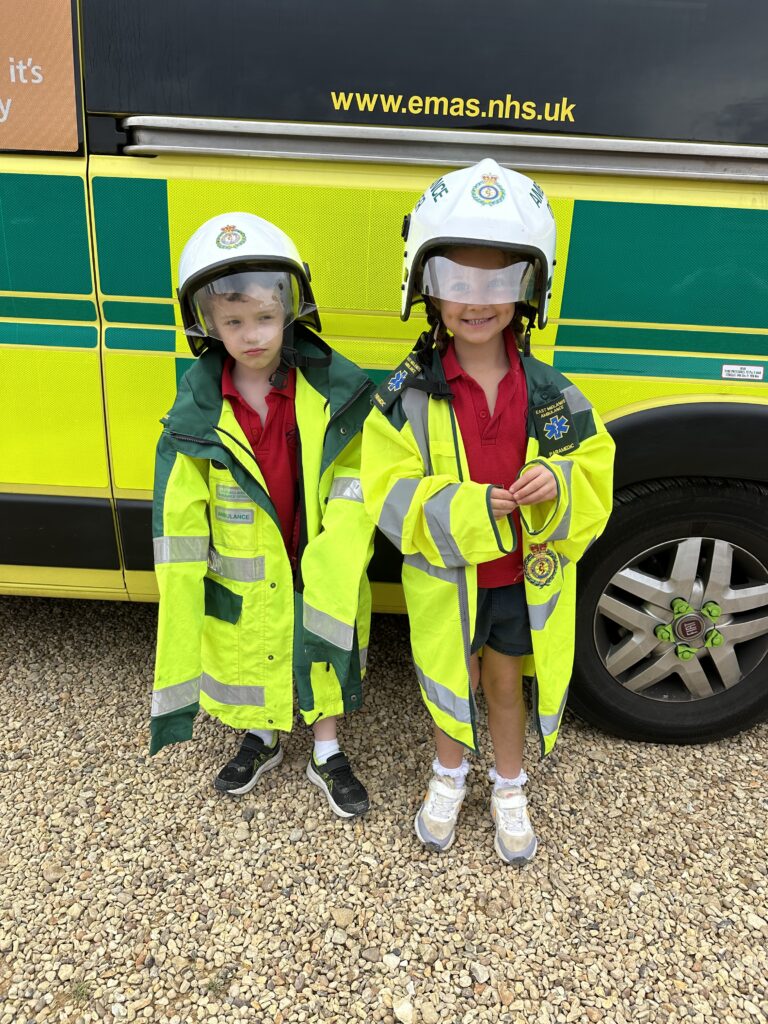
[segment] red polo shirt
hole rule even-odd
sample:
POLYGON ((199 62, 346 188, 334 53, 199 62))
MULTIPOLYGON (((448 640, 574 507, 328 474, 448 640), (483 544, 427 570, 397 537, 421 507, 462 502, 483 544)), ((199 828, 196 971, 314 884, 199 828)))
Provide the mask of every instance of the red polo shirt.
POLYGON ((295 565, 298 547, 298 467, 295 404, 295 370, 291 369, 284 389, 271 388, 266 397, 268 410, 266 423, 262 424, 259 414, 248 404, 235 387, 232 376, 234 361, 230 356, 225 363, 222 375, 222 396, 230 401, 235 416, 252 448, 280 522, 283 539, 292 564, 295 565))
MULTIPOLYGON (((507 328, 504 336, 510 367, 499 385, 494 412, 491 416, 483 388, 459 365, 452 340, 442 356, 443 370, 454 397, 453 405, 467 457, 471 479, 476 482, 508 487, 513 483, 525 460, 528 406, 526 381, 513 332, 507 328)), ((515 509, 513 516, 518 538, 518 549, 513 553, 478 566, 478 587, 493 588, 519 583, 523 577, 519 512, 515 509)))

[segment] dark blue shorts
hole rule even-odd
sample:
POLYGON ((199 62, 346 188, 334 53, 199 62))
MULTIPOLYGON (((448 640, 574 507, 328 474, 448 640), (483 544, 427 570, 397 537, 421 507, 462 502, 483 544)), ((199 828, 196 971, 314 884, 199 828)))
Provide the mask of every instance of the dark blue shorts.
POLYGON ((478 588, 478 598, 475 634, 471 648, 472 653, 476 653, 480 648, 487 646, 499 653, 510 656, 524 656, 532 653, 532 646, 527 606, 524 589, 524 583, 495 588, 478 588))

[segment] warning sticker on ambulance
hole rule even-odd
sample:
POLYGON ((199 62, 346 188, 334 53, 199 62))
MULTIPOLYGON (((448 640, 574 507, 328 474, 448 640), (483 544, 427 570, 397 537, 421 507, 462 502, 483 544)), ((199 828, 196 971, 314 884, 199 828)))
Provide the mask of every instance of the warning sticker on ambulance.
POLYGON ((723 364, 721 376, 723 380, 731 379, 735 380, 762 381, 764 378, 764 366, 760 365, 749 365, 723 364))

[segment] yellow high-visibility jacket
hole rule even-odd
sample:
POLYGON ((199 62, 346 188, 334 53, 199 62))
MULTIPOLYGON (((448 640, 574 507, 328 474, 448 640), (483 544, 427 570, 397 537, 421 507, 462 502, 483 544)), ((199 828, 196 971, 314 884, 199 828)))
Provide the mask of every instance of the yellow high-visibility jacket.
MULTIPOLYGON (((204 353, 184 376, 157 448, 153 524, 155 560, 160 600, 151 728, 151 754, 170 743, 189 739, 199 706, 232 727, 290 730, 293 716, 293 676, 296 680, 299 707, 307 724, 360 707, 370 625, 370 591, 366 571, 372 552, 373 526, 363 506, 359 474, 362 423, 370 409, 371 382, 354 364, 334 353, 328 366, 297 368, 295 402, 299 449, 300 568, 294 579, 277 516, 253 452, 220 385, 225 354, 221 348, 204 353)), ((297 351, 317 356, 318 340, 304 327, 295 329, 297 351)))
MULTIPOLYGON (((474 700, 470 684, 470 648, 475 630, 477 599, 477 564, 499 558, 513 549, 516 542, 511 517, 495 521, 490 504, 491 485, 471 482, 465 450, 437 351, 419 357, 424 371, 413 373, 414 354, 380 387, 364 429, 361 477, 366 506, 379 527, 404 555, 402 578, 411 627, 412 651, 422 696, 438 728, 470 749, 477 749, 474 700)), ((522 357, 527 383, 529 410, 525 472, 538 462, 546 466, 558 483, 555 500, 521 508, 525 590, 531 627, 533 655, 524 665, 524 673, 534 678, 537 721, 543 755, 554 747, 565 703, 574 656, 576 562, 605 527, 611 510, 614 443, 583 393, 553 368, 530 356, 522 357)))

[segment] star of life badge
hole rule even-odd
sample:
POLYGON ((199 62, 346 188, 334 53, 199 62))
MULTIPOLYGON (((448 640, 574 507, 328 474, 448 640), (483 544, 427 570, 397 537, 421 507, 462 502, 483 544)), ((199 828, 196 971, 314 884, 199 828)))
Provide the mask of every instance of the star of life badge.
POLYGON ((216 240, 216 244, 219 248, 227 250, 235 249, 245 243, 246 239, 244 232, 239 229, 234 225, 227 225, 222 228, 216 240))
POLYGON ((385 380, 373 395, 372 401, 381 411, 386 411, 395 401, 411 379, 418 377, 422 372, 421 365, 411 352, 406 358, 385 380))
POLYGON ((565 454, 579 448, 579 439, 575 423, 566 399, 561 395, 554 400, 543 403, 532 410, 537 438, 539 443, 539 454, 544 457, 565 454))
POLYGON ((471 191, 472 198, 481 205, 488 206, 494 206, 500 203, 505 199, 506 195, 505 189, 498 182, 498 177, 494 175, 483 175, 481 180, 474 185, 471 191))
POLYGON ((548 586, 552 581, 557 573, 558 559, 556 553, 545 544, 532 544, 529 553, 524 560, 524 574, 529 583, 536 587, 541 588, 548 586))
POLYGON ((393 392, 397 392, 401 390, 403 384, 408 376, 407 372, 404 370, 398 370, 390 379, 387 383, 387 390, 393 392))

